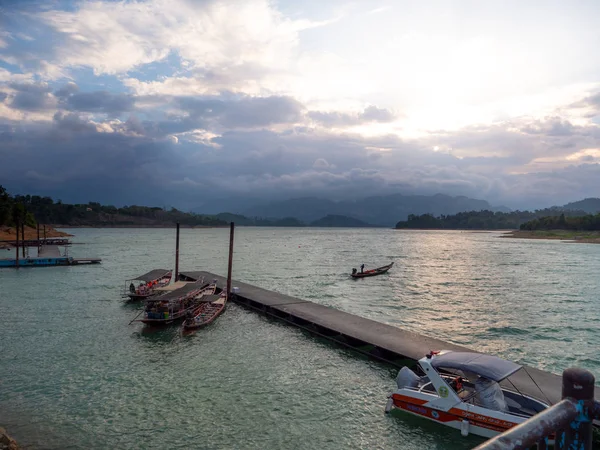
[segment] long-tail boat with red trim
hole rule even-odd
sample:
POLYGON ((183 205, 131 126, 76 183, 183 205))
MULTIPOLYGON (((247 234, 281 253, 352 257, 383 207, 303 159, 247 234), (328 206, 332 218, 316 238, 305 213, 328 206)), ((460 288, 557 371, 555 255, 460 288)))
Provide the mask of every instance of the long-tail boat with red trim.
POLYGON ((216 294, 205 296, 200 300, 200 304, 192 316, 186 319, 183 324, 183 330, 189 331, 201 328, 210 324, 224 311, 227 301, 227 296, 225 290, 220 294, 216 294))
POLYGON ((501 382, 523 368, 519 365, 494 356, 471 352, 438 351, 430 353, 417 362, 424 375, 420 377, 408 367, 402 367, 398 374, 396 381, 398 389, 389 395, 385 413, 400 410, 460 430, 463 437, 470 433, 489 438, 493 437, 523 422, 534 415, 549 407, 550 403, 519 393, 515 386, 515 391, 499 386, 501 382))
POLYGON ((131 301, 143 300, 156 294, 158 290, 168 285, 172 277, 172 271, 164 269, 156 269, 137 277, 127 280, 125 284, 125 288, 122 297, 127 298, 131 301))

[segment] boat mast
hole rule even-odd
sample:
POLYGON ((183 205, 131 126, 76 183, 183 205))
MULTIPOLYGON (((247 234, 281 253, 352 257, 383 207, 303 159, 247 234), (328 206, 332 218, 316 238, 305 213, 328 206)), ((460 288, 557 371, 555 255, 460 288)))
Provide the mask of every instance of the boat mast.
POLYGON ((228 271, 226 291, 227 301, 229 301, 231 293, 232 271, 233 250, 234 236, 234 222, 230 222, 230 235, 229 250, 228 271))
POLYGON ((179 281, 178 280, 179 268, 179 252, 180 232, 180 224, 178 221, 176 224, 176 251, 175 272, 175 282, 179 281))

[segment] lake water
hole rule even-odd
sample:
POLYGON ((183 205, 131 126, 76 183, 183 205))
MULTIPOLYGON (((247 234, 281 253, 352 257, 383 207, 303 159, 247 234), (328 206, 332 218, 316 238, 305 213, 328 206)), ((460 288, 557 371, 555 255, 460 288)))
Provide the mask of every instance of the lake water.
MULTIPOLYGON (((389 417, 383 412, 388 392, 394 389, 396 371, 305 334, 298 329, 274 322, 233 304, 213 325, 191 336, 181 337, 177 326, 152 334, 142 333, 141 323, 129 324, 140 306, 123 304, 119 297, 126 279, 155 268, 174 268, 175 229, 74 229, 72 256, 103 258, 102 265, 0 270, 0 421, 18 441, 32 449, 177 448, 222 449, 337 449, 341 448, 430 449, 470 449, 482 441, 413 417, 389 417)), ((499 238, 500 233, 401 231, 378 229, 314 229, 236 228, 234 279, 305 299, 557 373, 572 365, 588 368, 600 379, 598 288, 600 245, 499 238), (352 267, 382 265, 392 260, 397 262, 388 275, 353 281, 347 277, 352 267)), ((182 229, 180 270, 204 270, 227 275, 228 229, 182 229)))

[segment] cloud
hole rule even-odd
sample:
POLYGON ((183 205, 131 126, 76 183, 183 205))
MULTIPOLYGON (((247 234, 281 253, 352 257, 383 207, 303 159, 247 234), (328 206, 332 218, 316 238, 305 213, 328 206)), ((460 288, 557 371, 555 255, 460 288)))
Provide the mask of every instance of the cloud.
MULTIPOLYGON (((164 201, 163 194, 176 195, 180 206, 193 207, 199 195, 253 195, 265 198, 311 195, 347 198, 366 193, 408 193, 465 195, 513 205, 530 205, 541 202, 571 201, 582 194, 600 195, 600 187, 597 182, 600 171, 599 164, 580 164, 581 158, 597 155, 585 150, 561 168, 533 173, 512 174, 502 169, 499 160, 490 157, 462 158, 443 152, 435 152, 429 142, 418 140, 403 140, 395 136, 365 137, 355 134, 343 134, 302 127, 289 127, 282 131, 240 129, 227 131, 221 135, 198 131, 176 135, 154 135, 147 131, 157 124, 140 122, 134 114, 125 122, 114 120, 95 121, 80 112, 57 112, 52 122, 28 129, 10 128, 0 132, 0 155, 6 163, 0 169, 0 176, 9 187, 60 194, 63 200, 86 197, 117 204, 124 202, 117 192, 137 193, 144 199, 142 192, 153 192, 152 203, 164 201), (8 154, 14 155, 14 145, 19 145, 18 158, 7 158, 8 154), (108 191, 97 190, 103 183, 112 186, 108 191)), ((495 140, 499 135, 498 130, 481 128, 479 132, 495 140)), ((538 139, 538 134, 517 134, 523 138, 538 139)), ((225 114, 230 105, 220 105, 219 114, 225 114)), ((466 138, 458 135, 444 137, 459 141, 466 138)), ((199 114, 205 110, 194 104, 193 110, 199 114)), ((515 161, 502 163, 508 169, 515 161)), ((248 124, 244 116, 237 124, 248 124)), ((466 129, 467 137, 474 131, 466 129)))
POLYGON ((500 46, 506 34, 486 34, 477 19, 457 35, 441 18, 429 30, 402 28, 396 9, 371 6, 373 15, 349 5, 342 14, 329 4, 313 10, 261 0, 157 0, 118 2, 91 0, 70 5, 60 2, 48 5, 26 2, 8 13, 0 44, 0 179, 15 188, 61 194, 62 199, 91 197, 116 204, 142 198, 152 203, 175 200, 189 206, 205 195, 264 196, 314 195, 341 198, 372 193, 447 193, 485 198, 493 202, 523 204, 600 194, 597 181, 600 141, 598 84, 545 86, 534 92, 526 82, 515 95, 511 76, 499 81, 498 60, 508 74, 517 73, 530 80, 539 80, 534 72, 519 71, 530 62, 513 61, 515 45, 500 46), (343 17, 329 30, 330 17, 343 17), (558 93, 541 102, 538 97, 554 91, 558 93))
POLYGON ((324 170, 329 168, 330 166, 330 164, 323 158, 320 158, 316 159, 313 165, 313 168, 316 170, 324 170))
POLYGON ((296 44, 298 31, 328 23, 303 20, 291 20, 282 16, 266 0, 234 1, 227 2, 213 1, 155 0, 144 2, 105 2, 95 1, 80 3, 76 9, 43 11, 36 16, 42 23, 53 30, 60 44, 50 56, 52 61, 71 67, 90 67, 98 74, 106 73, 111 74, 124 73, 142 65, 164 60, 173 50, 192 68, 204 68, 251 63, 272 67, 286 62, 291 56, 290 51, 296 44))
MULTIPOLYGON (((134 109, 134 99, 131 95, 123 94, 112 94, 106 91, 74 93, 67 96, 66 104, 66 108, 73 111, 81 111, 114 114, 130 111, 134 109)), ((69 91, 73 91, 72 86, 69 91)))
POLYGON ((56 98, 51 94, 51 90, 47 83, 11 83, 7 86, 14 92, 10 105, 11 108, 22 110, 31 111, 47 110, 55 107, 56 103, 56 98))
POLYGON ((76 83, 72 82, 68 82, 67 84, 62 87, 54 93, 55 96, 61 98, 65 98, 70 96, 78 92, 79 92, 79 88, 76 83))
POLYGON ((364 111, 355 114, 342 112, 330 112, 312 111, 307 114, 311 119, 320 124, 329 127, 347 127, 372 122, 390 122, 396 120, 398 117, 394 115, 391 111, 371 105, 363 110, 364 111))

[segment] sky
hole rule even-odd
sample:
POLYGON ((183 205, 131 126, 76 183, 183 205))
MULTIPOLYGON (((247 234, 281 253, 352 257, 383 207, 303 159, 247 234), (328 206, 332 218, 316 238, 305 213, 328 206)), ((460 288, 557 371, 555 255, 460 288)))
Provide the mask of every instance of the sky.
POLYGON ((190 210, 212 202, 240 202, 314 196, 337 200, 395 193, 463 195, 514 208, 540 208, 600 195, 600 26, 600 1, 497 1, 281 0, 16 1, 2 0, 0 4, 0 183, 12 193, 48 195, 66 202, 167 205, 190 210))

